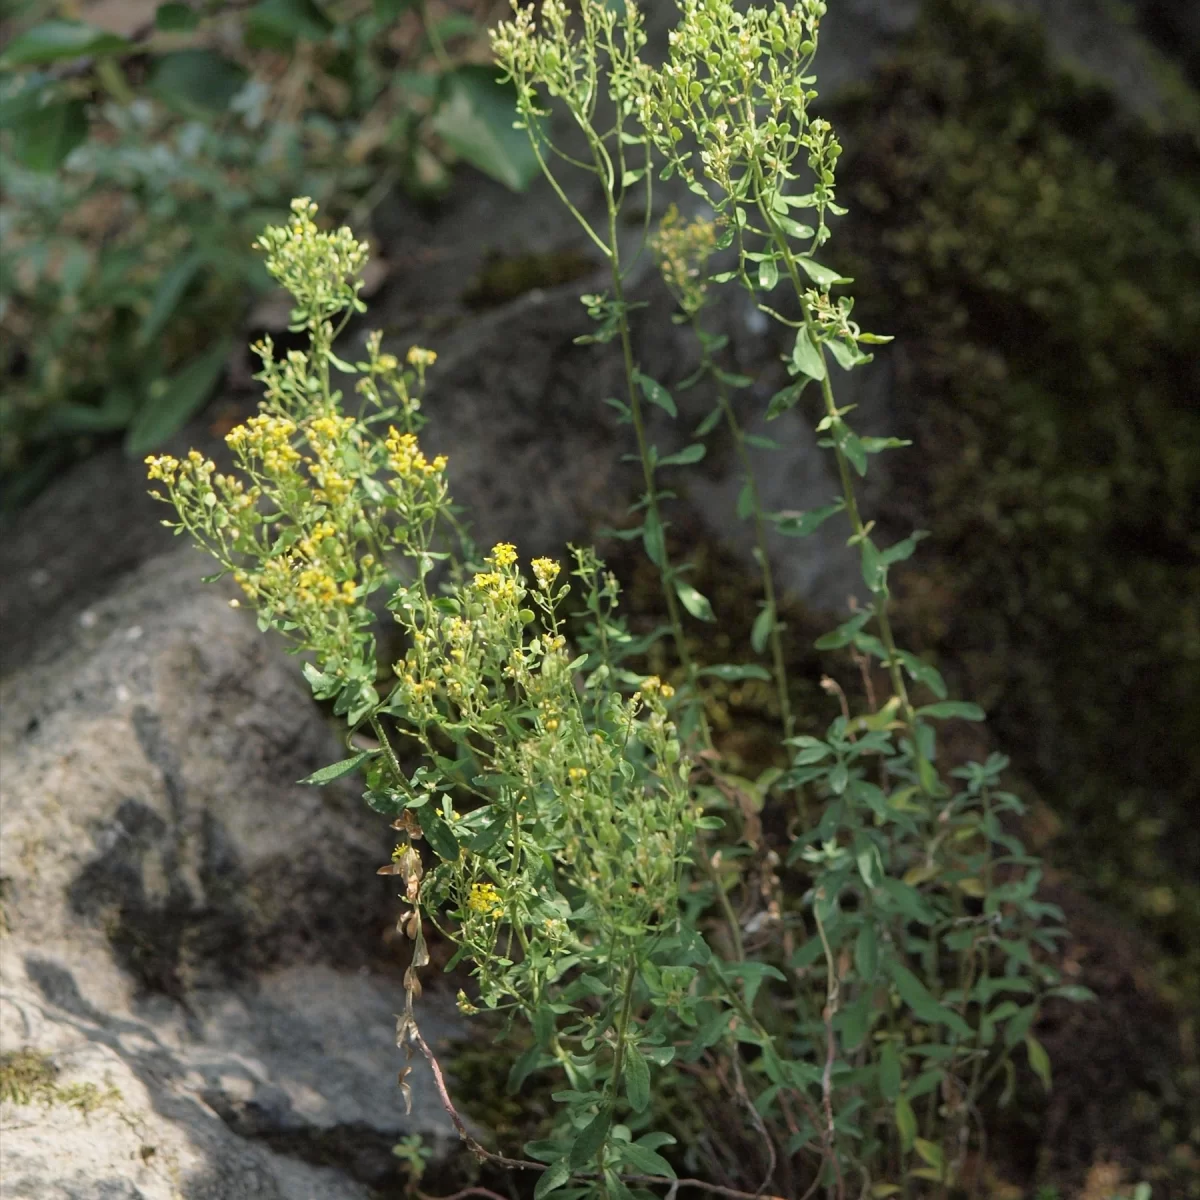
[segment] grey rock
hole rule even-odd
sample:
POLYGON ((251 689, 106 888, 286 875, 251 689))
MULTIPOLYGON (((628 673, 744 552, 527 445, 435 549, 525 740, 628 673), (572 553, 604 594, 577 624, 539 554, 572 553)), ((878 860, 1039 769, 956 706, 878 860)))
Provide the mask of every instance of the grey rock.
MULTIPOLYGON (((413 1074, 414 1112, 406 1116, 395 1078, 406 1057, 394 1046, 394 1014, 403 1004, 401 944, 384 941, 399 908, 389 883, 374 874, 391 846, 386 823, 347 789, 298 787, 294 782, 340 754, 338 743, 292 662, 241 613, 229 611, 225 589, 200 585, 205 559, 186 549, 152 560, 56 633, 59 649, 0 684, 3 837, 0 842, 4 935, 0 939, 0 1041, 6 1053, 26 1047, 49 1057, 61 1088, 88 1082, 109 1096, 87 1115, 65 1103, 2 1104, 3 1197, 182 1197, 365 1200, 368 1188, 395 1176, 391 1148, 404 1134, 420 1133, 444 1149, 454 1136, 423 1062, 413 1074)), ((417 1012, 427 1038, 438 1043, 459 1031, 451 997, 431 987, 417 1012)))

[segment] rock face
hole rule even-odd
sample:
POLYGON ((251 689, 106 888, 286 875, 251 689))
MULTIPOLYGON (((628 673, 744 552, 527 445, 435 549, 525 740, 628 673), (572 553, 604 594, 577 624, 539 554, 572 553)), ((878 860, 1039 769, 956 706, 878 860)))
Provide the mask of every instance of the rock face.
MULTIPOLYGON (((404 1057, 394 1046, 394 1013, 404 1002, 397 963, 383 942, 396 908, 389 886, 373 871, 390 849, 386 826, 348 790, 302 788, 292 783, 340 754, 335 738, 292 663, 214 588, 199 585, 206 561, 187 549, 154 559, 56 633, 57 654, 6 678, 0 691, 4 829, 0 845, 4 930, 1 940, 0 1040, 6 1055, 31 1050, 58 1070, 51 1100, 3 1104, 4 1196, 19 1200, 116 1197, 308 1200, 315 1196, 352 1200, 399 1178, 390 1147, 411 1132, 443 1144, 453 1135, 422 1063, 414 1080, 414 1113, 407 1118, 394 1080, 404 1057), (86 1114, 70 1099, 88 1082, 98 1103, 86 1114)), ((430 990, 420 1003, 427 1036, 444 1038, 458 1029, 445 998, 430 990)))

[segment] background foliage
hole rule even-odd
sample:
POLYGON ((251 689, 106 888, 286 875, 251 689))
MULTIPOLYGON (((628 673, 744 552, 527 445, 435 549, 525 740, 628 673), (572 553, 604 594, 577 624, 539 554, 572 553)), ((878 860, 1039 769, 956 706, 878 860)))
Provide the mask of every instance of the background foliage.
POLYGON ((257 231, 303 191, 360 224, 395 185, 431 199, 450 185, 449 163, 460 157, 519 190, 537 166, 511 127, 512 98, 480 59, 489 4, 392 0, 260 0, 256 3, 197 2, 129 5, 144 18, 125 36, 91 25, 69 5, 23 4, 5 20, 0 66, 0 165, 6 188, 0 208, 0 328, 4 332, 0 468, 10 477, 5 506, 20 504, 95 436, 121 434, 134 455, 155 447, 204 406, 222 373, 235 330, 270 280, 248 248, 257 231))

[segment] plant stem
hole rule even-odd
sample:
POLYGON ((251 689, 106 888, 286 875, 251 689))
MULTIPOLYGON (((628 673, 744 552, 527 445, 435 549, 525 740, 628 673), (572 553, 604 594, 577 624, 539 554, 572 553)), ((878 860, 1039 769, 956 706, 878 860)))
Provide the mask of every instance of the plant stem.
MULTIPOLYGON (((734 440, 735 448, 751 497, 756 549, 761 573, 765 603, 777 617, 778 611, 773 575, 768 554, 765 525, 756 476, 751 463, 744 433, 733 409, 727 386, 718 373, 697 318, 692 317, 702 348, 704 364, 715 381, 719 404, 734 440)), ((778 619, 772 622, 770 636, 775 680, 785 737, 794 736, 795 719, 791 709, 787 675, 778 619)))

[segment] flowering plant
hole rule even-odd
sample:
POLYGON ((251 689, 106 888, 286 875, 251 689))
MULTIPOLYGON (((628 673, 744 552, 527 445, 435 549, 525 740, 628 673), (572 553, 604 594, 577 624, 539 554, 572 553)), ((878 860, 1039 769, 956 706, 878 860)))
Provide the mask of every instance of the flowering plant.
POLYGON ((348 230, 321 233, 310 201, 295 201, 291 223, 263 234, 268 270, 296 296, 293 329, 308 331, 311 349, 278 359, 263 342, 264 412, 228 436, 241 473, 226 477, 199 455, 148 460, 186 531, 210 551, 270 626, 310 654, 305 677, 347 722, 350 757, 313 775, 316 784, 362 769, 368 804, 393 819, 397 847, 382 873, 399 877, 413 952, 397 1039, 433 1061, 443 1101, 476 1154, 503 1167, 539 1171, 534 1196, 650 1196, 653 1185, 685 1183, 736 1197, 826 1187, 832 1196, 949 1193, 980 1143, 979 1105, 1014 1080, 1017 1048, 1047 1085, 1050 1064, 1032 1029, 1042 991, 1061 988, 1052 964, 1061 913, 1036 897, 1041 870, 1004 822, 1021 802, 1002 788, 1003 756, 948 769, 939 763, 936 722, 983 719, 977 706, 950 700, 936 668, 897 646, 888 615, 888 570, 912 554, 921 534, 880 547, 854 491, 872 456, 905 443, 856 434, 835 399, 830 365, 853 370, 883 338, 862 332, 832 289, 848 282, 812 257, 829 238, 839 146, 827 123, 809 115, 820 0, 739 10, 730 0, 685 0, 665 67, 654 71, 637 56, 644 41, 638 7, 583 0, 574 19, 561 0, 545 0, 539 19, 522 7, 492 37, 498 62, 517 87, 520 117, 553 188, 566 204, 545 137, 545 97, 565 103, 592 157, 563 159, 596 174, 608 203, 602 228, 571 209, 612 267, 609 292, 582 298, 598 327, 587 341, 620 343, 628 386, 618 406, 637 440, 645 483, 635 531, 660 576, 680 687, 634 669, 659 634, 635 638, 618 612, 621 587, 589 548, 572 548, 568 565, 540 557, 523 570, 516 546, 501 542, 480 560, 450 504, 446 460, 421 451, 421 395, 432 352, 411 349, 404 367, 370 335, 364 362, 338 358, 334 341, 354 312, 365 251, 348 230), (476 981, 460 1007, 494 1009, 524 1022, 531 1039, 511 1067, 510 1088, 547 1069, 562 1078, 554 1127, 516 1158, 486 1150, 462 1125, 416 1017, 427 922, 449 940, 476 981), (795 406, 811 384, 819 398, 818 428, 836 463, 842 493, 812 513, 763 511, 731 396, 749 381, 719 365, 725 339, 704 324, 713 289, 734 281, 794 334, 788 385, 768 405, 768 418, 795 406), (762 598, 750 642, 772 665, 699 662, 686 620, 713 621, 714 609, 667 553, 664 470, 697 462, 718 426, 733 440, 746 477, 738 512, 754 525, 762 598), (663 456, 649 439, 643 405, 677 411, 669 390, 636 366, 617 219, 628 192, 650 185, 654 156, 710 204, 716 218, 684 222, 673 209, 651 241, 658 264, 701 344, 702 367, 689 386, 710 385, 715 403, 685 451, 663 456), (846 519, 869 601, 817 645, 851 651, 863 667, 864 705, 833 686, 840 706, 821 737, 798 735, 765 534, 803 536, 832 518, 846 519), (705 714, 706 676, 775 681, 786 763, 750 781, 730 774, 705 714), (702 1113, 711 1101, 692 1081, 701 1067, 740 1115, 714 1138, 668 1100, 682 1091, 702 1113), (407 648, 382 687, 369 597, 382 591, 407 648), (742 1162, 732 1184, 675 1176, 679 1164, 714 1173, 718 1146, 742 1162), (349 415, 330 368, 357 378, 358 413, 349 415), (606 90, 614 118, 597 126, 598 99, 606 90), (733 250, 734 268, 713 273, 714 255, 733 250))

